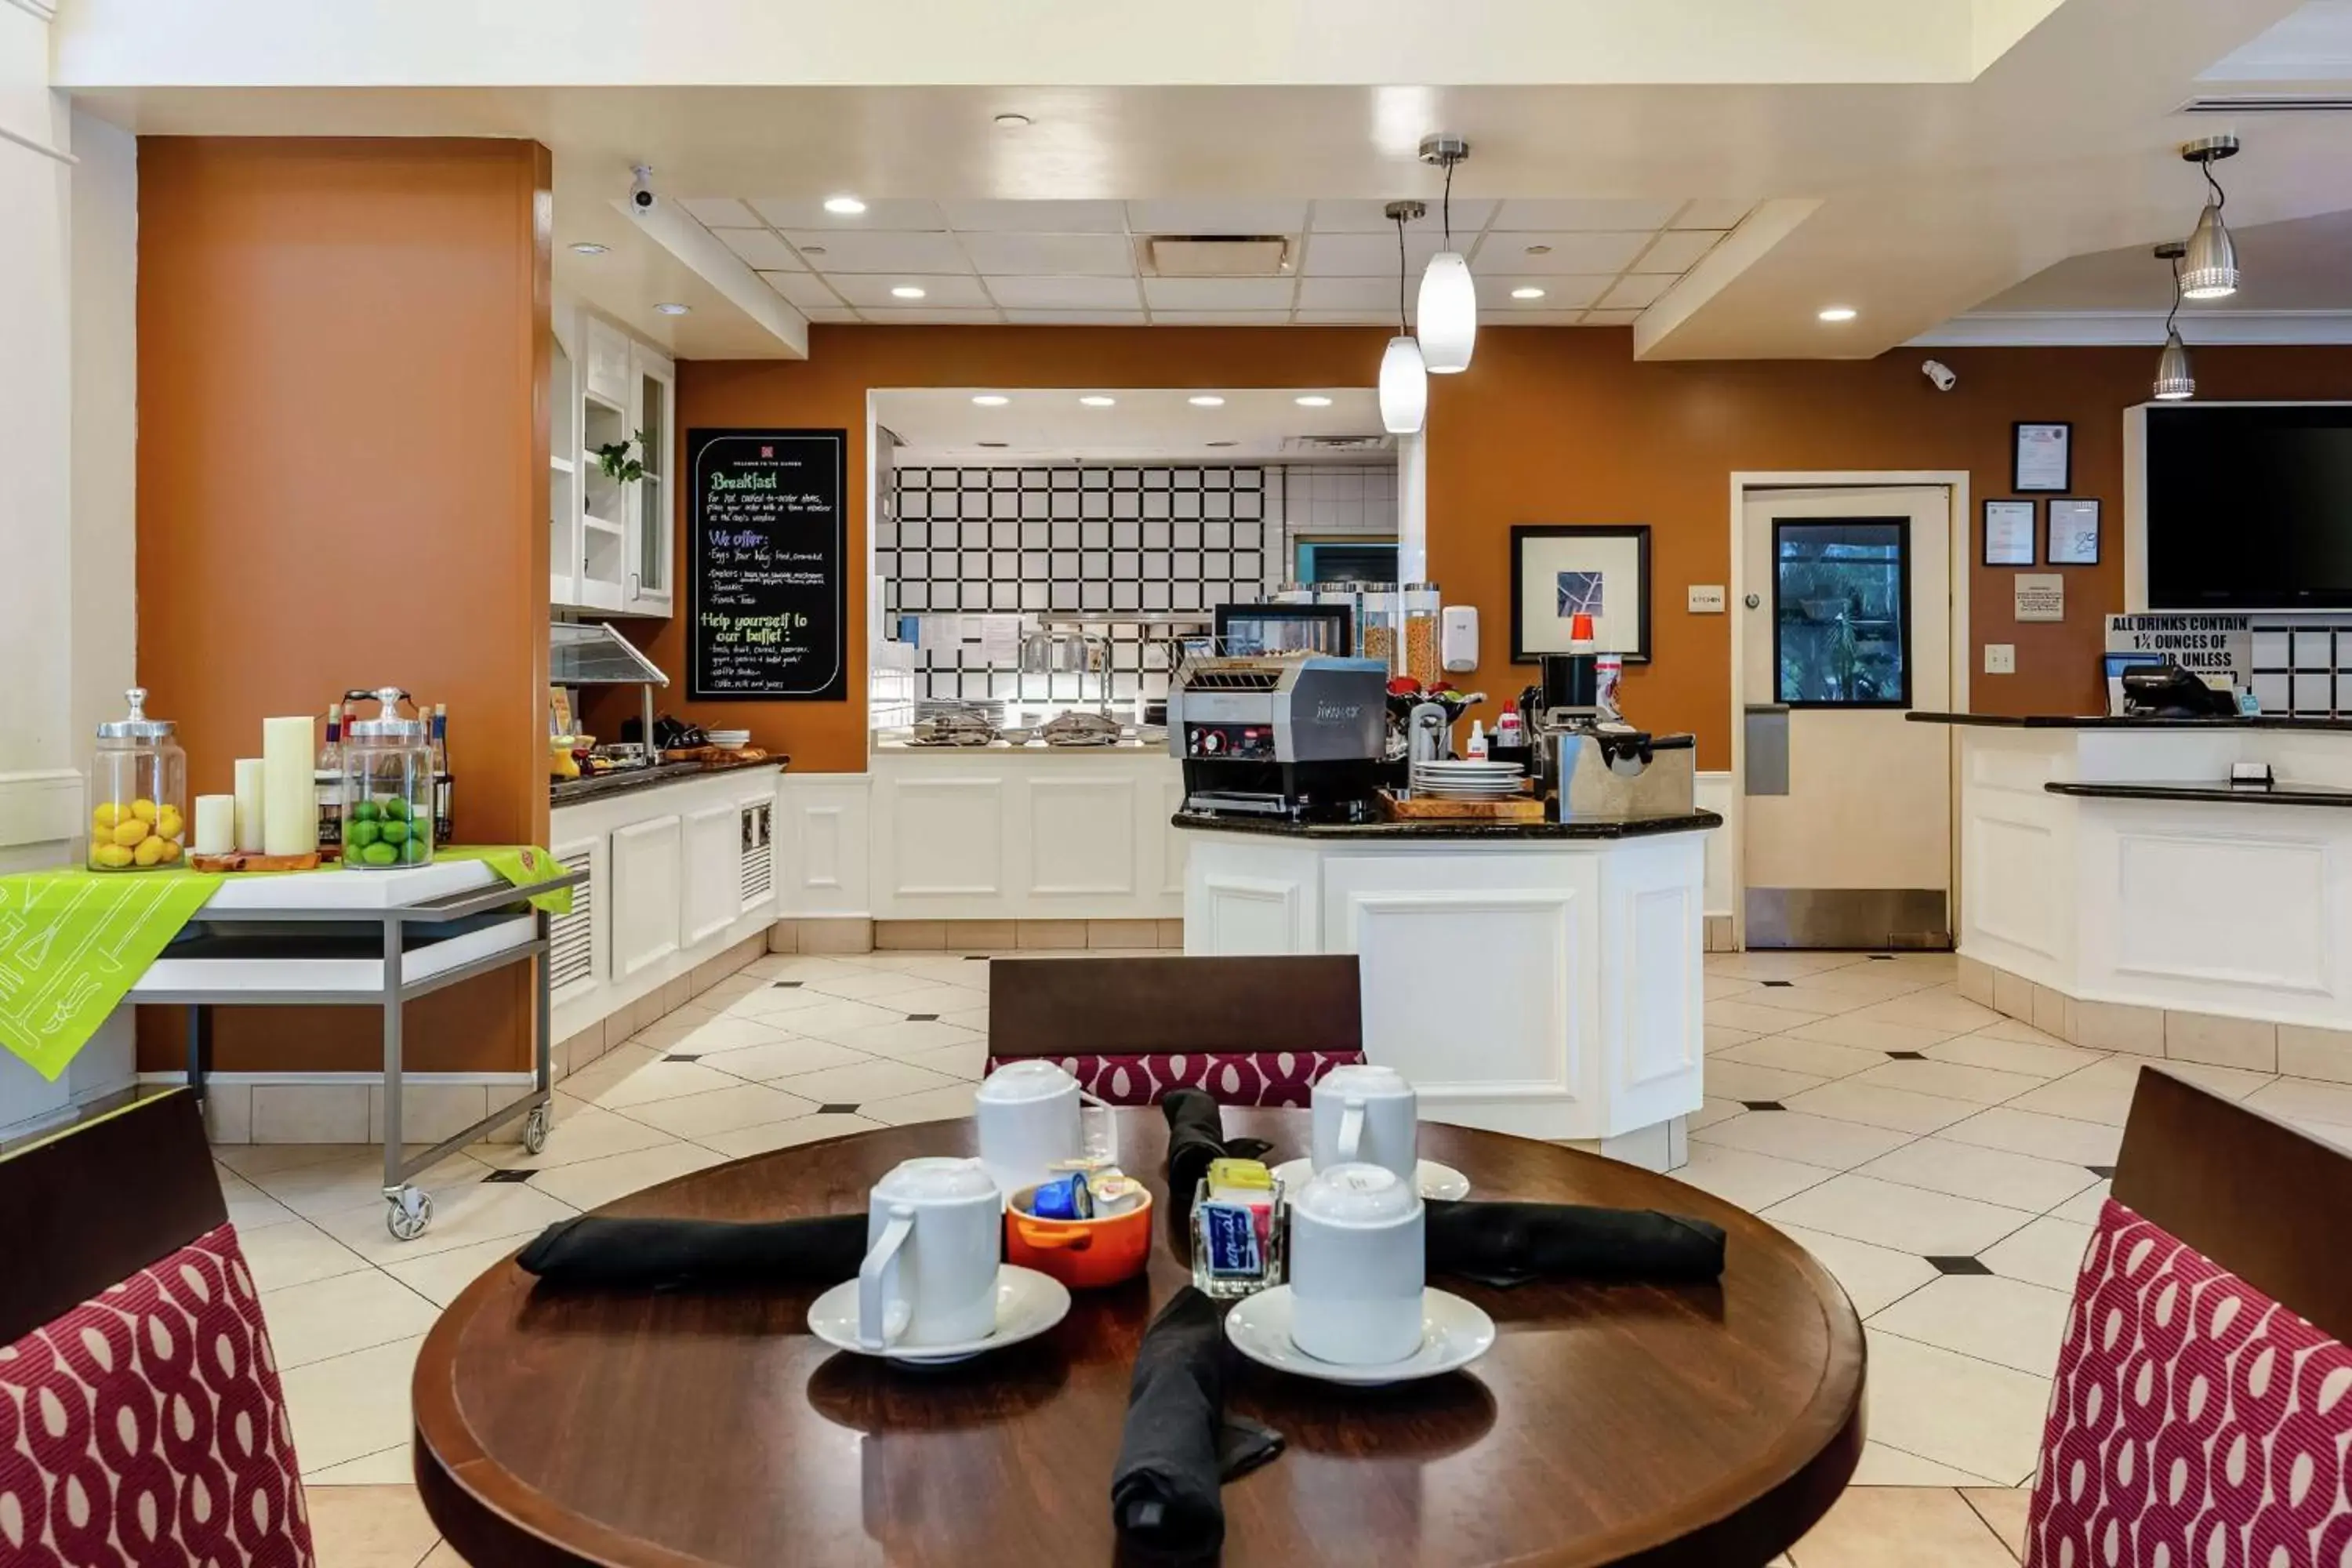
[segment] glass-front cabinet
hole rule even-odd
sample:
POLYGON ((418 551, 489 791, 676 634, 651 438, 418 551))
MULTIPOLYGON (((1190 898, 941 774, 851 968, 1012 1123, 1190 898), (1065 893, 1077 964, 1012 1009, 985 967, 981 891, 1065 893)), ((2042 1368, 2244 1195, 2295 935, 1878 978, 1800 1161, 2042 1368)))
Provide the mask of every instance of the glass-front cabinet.
POLYGON ((672 611, 674 500, 671 481, 677 438, 674 424, 674 370, 670 361, 639 345, 635 350, 636 435, 642 471, 635 480, 630 510, 629 572, 625 614, 666 616, 672 611))
POLYGON ((660 617, 672 612, 672 468, 675 458, 675 373, 672 362, 610 322, 581 311, 559 311, 551 357, 550 604, 554 608, 660 617))

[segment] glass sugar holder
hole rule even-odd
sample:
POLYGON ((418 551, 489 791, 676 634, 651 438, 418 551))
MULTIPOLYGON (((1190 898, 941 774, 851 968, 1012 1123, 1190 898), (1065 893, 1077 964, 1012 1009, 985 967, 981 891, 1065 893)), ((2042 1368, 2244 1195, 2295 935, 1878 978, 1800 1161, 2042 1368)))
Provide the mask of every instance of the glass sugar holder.
POLYGON ((1286 1282, 1288 1205, 1282 1178, 1276 1177, 1265 1230, 1259 1231, 1248 1208, 1211 1200, 1207 1177, 1198 1179, 1190 1218, 1192 1283, 1205 1295, 1217 1300, 1236 1300, 1286 1282))
POLYGON ((184 863, 187 809, 185 753, 173 738, 175 724, 144 714, 145 689, 127 689, 128 717, 98 724, 88 779, 91 816, 87 865, 95 871, 152 869, 184 863))
POLYGON ((342 742, 341 822, 342 859, 347 868, 385 869, 425 865, 432 860, 435 776, 427 720, 402 715, 398 706, 409 694, 397 687, 385 687, 371 694, 382 706, 377 716, 352 721, 342 742))

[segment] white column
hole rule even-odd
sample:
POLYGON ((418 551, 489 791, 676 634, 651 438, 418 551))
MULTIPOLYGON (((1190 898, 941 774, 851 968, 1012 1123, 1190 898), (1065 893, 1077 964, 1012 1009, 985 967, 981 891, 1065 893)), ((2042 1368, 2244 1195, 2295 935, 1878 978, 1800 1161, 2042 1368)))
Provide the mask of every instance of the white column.
POLYGON ((1419 583, 1427 581, 1427 512, 1426 430, 1398 437, 1398 582, 1419 583))

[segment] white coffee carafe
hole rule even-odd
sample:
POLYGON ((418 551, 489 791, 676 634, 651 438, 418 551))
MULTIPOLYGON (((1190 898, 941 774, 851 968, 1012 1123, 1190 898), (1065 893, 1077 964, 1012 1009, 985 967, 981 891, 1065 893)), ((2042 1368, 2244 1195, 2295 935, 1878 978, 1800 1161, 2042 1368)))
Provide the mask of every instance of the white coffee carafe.
POLYGON ((1417 1164, 1417 1097, 1410 1083, 1393 1068, 1367 1063, 1336 1066, 1314 1084, 1311 1096, 1313 1167, 1318 1173, 1344 1163, 1363 1163, 1385 1167, 1410 1184, 1414 1182, 1417 1164))
POLYGON ((1051 1178, 1058 1169, 1083 1155, 1081 1091, 1076 1078, 1057 1064, 1039 1058, 1010 1061, 991 1073, 977 1090, 974 1113, 980 1160, 1002 1192, 1007 1195, 1051 1178))
POLYGON ((1292 1302, 1291 1338, 1297 1349, 1321 1361, 1346 1365, 1377 1365, 1403 1361, 1419 1348, 1423 1340, 1425 1275, 1425 1207, 1412 1182, 1381 1166, 1352 1163, 1319 1170, 1289 1205, 1289 1288, 1292 1302))
POLYGON ((858 1274, 858 1339, 866 1350, 965 1343, 985 1338, 995 1328, 1002 1225, 1001 1198, 995 1184, 977 1159, 928 1157, 905 1160, 874 1185, 869 1197, 869 1249, 858 1274))

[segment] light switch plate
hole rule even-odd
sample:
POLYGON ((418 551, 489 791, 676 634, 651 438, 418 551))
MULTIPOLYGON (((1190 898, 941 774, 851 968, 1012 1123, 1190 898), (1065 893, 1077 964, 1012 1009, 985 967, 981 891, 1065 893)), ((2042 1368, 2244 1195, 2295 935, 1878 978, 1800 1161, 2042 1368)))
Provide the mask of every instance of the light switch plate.
POLYGON ((1720 584, 1705 585, 1694 584, 1687 587, 1687 610, 1693 614, 1721 614, 1726 611, 1726 588, 1720 584))
POLYGON ((1984 647, 1984 674, 2014 674, 2016 669, 2014 644, 1987 644, 1984 647))

